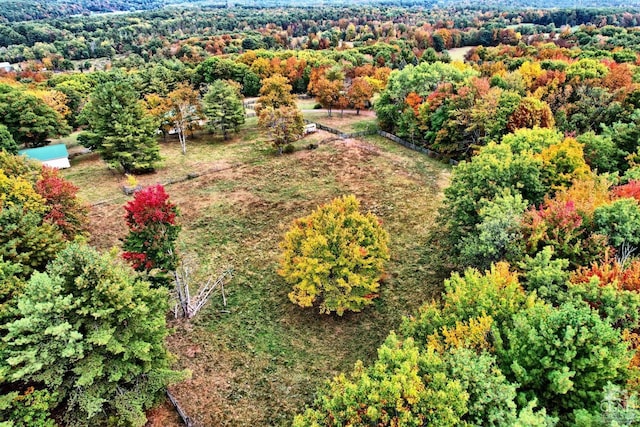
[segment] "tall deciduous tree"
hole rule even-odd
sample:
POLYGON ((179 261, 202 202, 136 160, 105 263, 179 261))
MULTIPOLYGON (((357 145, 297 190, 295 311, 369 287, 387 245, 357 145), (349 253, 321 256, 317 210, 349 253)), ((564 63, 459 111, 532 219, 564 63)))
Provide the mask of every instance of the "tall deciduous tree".
POLYGON ((158 125, 160 131, 162 132, 165 143, 167 134, 173 125, 169 119, 169 112, 171 108, 168 99, 163 97, 156 93, 152 93, 144 96, 144 106, 147 113, 152 116, 158 125))
POLYGON ((531 97, 526 97, 521 100, 518 106, 510 117, 507 124, 507 129, 511 132, 521 128, 531 128, 535 127, 548 128, 552 128, 555 123, 553 115, 547 103, 531 97))
POLYGON ((164 343, 167 332, 165 316, 168 306, 167 290, 152 288, 149 283, 138 279, 129 268, 119 263, 110 255, 101 255, 87 246, 72 244, 60 253, 48 267, 46 273, 38 273, 32 277, 18 301, 19 318, 6 326, 7 332, 1 352, 0 376, 10 383, 25 382, 40 384, 61 397, 60 413, 64 416, 66 424, 79 426, 106 425, 116 419, 123 425, 142 426, 146 423, 145 411, 161 397, 167 385, 184 377, 183 373, 170 370, 170 356, 164 343))
POLYGON ((290 107, 284 106, 279 108, 267 107, 260 110, 258 126, 272 139, 273 143, 278 150, 280 155, 284 146, 298 139, 303 135, 304 129, 304 123, 302 114, 297 107, 290 107))
POLYGON ((218 80, 208 86, 209 88, 203 99, 203 107, 204 113, 208 120, 208 125, 212 130, 222 132, 224 139, 228 138, 230 132, 237 132, 239 126, 245 122, 245 115, 242 101, 235 87, 229 82, 218 80))
POLYGON ((331 116, 332 108, 338 105, 341 97, 341 93, 343 89, 343 81, 339 80, 330 80, 325 77, 321 77, 316 83, 314 88, 316 99, 322 106, 328 110, 328 116, 331 116))
POLYGON ((47 167, 43 167, 40 178, 35 185, 35 189, 38 194, 44 198, 47 210, 44 220, 56 226, 62 233, 67 240, 71 241, 78 235, 86 233, 88 222, 88 207, 77 198, 78 187, 74 185, 60 176, 58 170, 47 167))
POLYGON ((335 199, 330 203, 320 207, 310 215, 295 221, 281 245, 283 252, 281 259, 279 273, 289 284, 293 285, 293 291, 288 295, 291 301, 303 307, 310 307, 317 303, 322 313, 335 312, 340 316, 347 310, 360 311, 372 302, 377 295, 385 261, 389 259, 388 234, 382 227, 378 218, 371 213, 364 214, 360 212, 359 202, 353 195, 335 199))
POLYGON ((202 118, 200 102, 199 101, 198 92, 188 85, 182 84, 168 94, 170 122, 176 130, 183 154, 186 154, 186 131, 198 125, 199 120, 202 118))
POLYGON ((359 115, 361 109, 365 108, 373 95, 373 88, 364 77, 356 77, 353 81, 347 93, 347 97, 349 101, 353 106, 356 110, 357 114, 359 115))
POLYGON ((126 173, 141 173, 153 171, 160 159, 159 148, 156 138, 157 124, 152 117, 146 114, 137 94, 130 83, 122 79, 114 82, 108 82, 98 86, 91 96, 82 113, 89 125, 89 130, 81 135, 80 141, 86 147, 97 150, 108 163, 114 166, 119 167, 126 173))
POLYGON ((264 80, 260 92, 260 97, 258 101, 258 111, 263 108, 271 107, 275 109, 282 107, 294 107, 296 104, 296 99, 291 93, 292 87, 284 76, 278 74, 264 80))

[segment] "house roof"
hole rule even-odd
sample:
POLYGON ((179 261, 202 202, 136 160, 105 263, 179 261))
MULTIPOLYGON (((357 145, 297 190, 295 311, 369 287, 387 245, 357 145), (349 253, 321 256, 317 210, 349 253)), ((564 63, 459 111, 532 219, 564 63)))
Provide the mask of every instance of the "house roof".
POLYGON ((41 161, 41 162, 68 157, 68 153, 65 144, 57 144, 41 147, 21 150, 17 153, 20 155, 24 155, 30 158, 41 161))

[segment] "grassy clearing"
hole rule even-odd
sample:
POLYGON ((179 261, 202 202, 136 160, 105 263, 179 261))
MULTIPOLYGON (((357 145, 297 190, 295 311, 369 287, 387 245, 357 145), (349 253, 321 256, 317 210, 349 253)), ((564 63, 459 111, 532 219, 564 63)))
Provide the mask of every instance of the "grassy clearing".
POLYGON ((464 62, 466 54, 475 47, 471 46, 467 46, 465 47, 453 48, 448 50, 448 52, 451 58, 451 60, 456 61, 460 61, 464 62))
POLYGON ((78 136, 80 133, 79 131, 71 133, 69 136, 51 140, 51 144, 66 144, 68 150, 69 149, 70 150, 78 147, 83 148, 79 144, 77 140, 78 136))
POLYGON ((333 110, 330 118, 326 112, 315 111, 303 113, 305 118, 321 124, 335 128, 347 133, 362 131, 377 126, 375 117, 366 116, 362 113, 358 115, 354 113, 347 113, 341 114, 339 110, 333 110))
POLYGON ((299 109, 304 110, 310 110, 314 109, 314 108, 317 103, 318 102, 314 99, 298 99, 297 104, 299 109))
MULTIPOLYGON (((437 295, 441 278, 425 264, 426 242, 443 187, 448 183, 449 167, 378 137, 356 140, 337 141, 321 131, 296 143, 297 152, 277 157, 250 122, 237 138, 225 142, 203 134, 190 143, 187 156, 180 155, 177 141, 161 145, 166 165, 154 175, 140 177, 141 184, 159 183, 191 171, 207 171, 201 177, 166 187, 182 214, 181 250, 195 255, 215 273, 228 264, 235 268, 235 278, 227 285, 227 308, 217 295, 192 323, 175 322, 169 345, 178 358, 178 365, 193 370, 193 378, 171 389, 189 415, 203 425, 237 426, 290 425, 292 415, 312 402, 316 389, 335 374, 351 368, 356 359, 370 361, 389 330, 396 328, 402 316, 414 313, 419 305, 437 295), (379 300, 364 312, 337 317, 298 308, 287 300, 288 288, 277 275, 278 243, 293 219, 307 214, 318 205, 349 192, 361 199, 363 208, 379 215, 392 238, 390 260, 379 300), (316 151, 303 149, 311 142, 321 143, 316 151)), ((106 200, 92 209, 93 244, 104 250, 116 244, 125 235, 122 204, 127 200, 118 189, 124 178, 108 172, 99 159, 82 155, 65 174, 82 188, 81 194, 92 202, 106 200)), ((162 426, 175 425, 160 411, 153 414, 162 426)))

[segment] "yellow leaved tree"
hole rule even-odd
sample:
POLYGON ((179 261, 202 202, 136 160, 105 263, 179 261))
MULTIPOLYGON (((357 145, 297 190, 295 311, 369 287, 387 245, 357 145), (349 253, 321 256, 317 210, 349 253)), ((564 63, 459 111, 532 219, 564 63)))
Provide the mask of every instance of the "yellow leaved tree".
POLYGON ((303 307, 319 306, 321 314, 335 312, 340 316, 347 310, 360 311, 372 302, 378 294, 384 262, 389 259, 388 234, 382 227, 379 219, 372 213, 361 214, 359 202, 354 195, 334 199, 331 203, 322 206, 308 216, 296 220, 281 244, 282 252, 279 273, 294 289, 288 294, 291 301, 303 307))

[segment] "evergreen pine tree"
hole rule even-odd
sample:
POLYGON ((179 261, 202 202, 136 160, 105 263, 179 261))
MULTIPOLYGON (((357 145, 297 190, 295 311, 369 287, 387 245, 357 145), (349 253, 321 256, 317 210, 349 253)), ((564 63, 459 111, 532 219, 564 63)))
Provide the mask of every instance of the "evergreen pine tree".
POLYGON ((142 426, 146 421, 144 410, 155 404, 168 384, 182 379, 184 374, 170 369, 170 356, 163 342, 168 332, 165 317, 168 307, 168 298, 166 289, 153 289, 148 282, 140 280, 130 269, 116 260, 115 255, 101 255, 88 246, 71 244, 48 267, 46 273, 34 274, 17 300, 18 318, 6 326, 7 333, 0 348, 0 380, 12 384, 29 383, 43 386, 59 396, 66 425, 84 426, 93 425, 121 425, 142 426))
POLYGON ((209 121, 209 127, 214 131, 221 131, 225 140, 229 137, 229 132, 236 132, 239 126, 245 122, 245 115, 243 105, 239 95, 232 84, 221 80, 217 80, 209 86, 209 89, 203 100, 204 108, 204 112, 209 121))
POLYGON ((98 86, 91 96, 82 113, 89 124, 89 130, 81 135, 80 142, 85 146, 99 152, 105 161, 114 166, 119 167, 126 173, 137 173, 152 172, 160 160, 159 147, 155 137, 157 127, 152 118, 145 114, 144 110, 139 102, 139 97, 130 83, 125 80, 113 81, 98 86))

